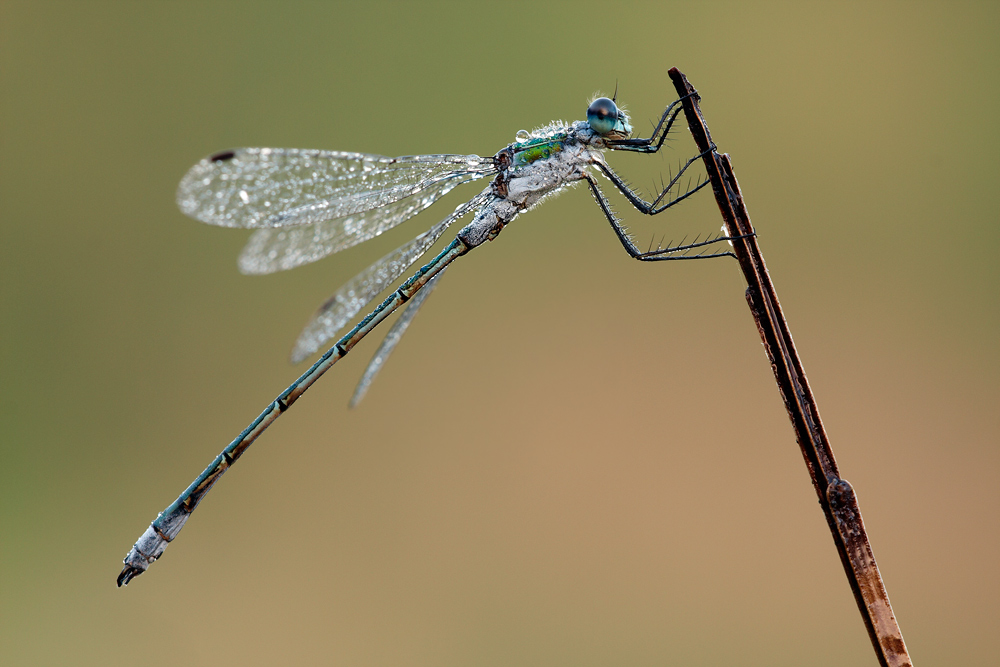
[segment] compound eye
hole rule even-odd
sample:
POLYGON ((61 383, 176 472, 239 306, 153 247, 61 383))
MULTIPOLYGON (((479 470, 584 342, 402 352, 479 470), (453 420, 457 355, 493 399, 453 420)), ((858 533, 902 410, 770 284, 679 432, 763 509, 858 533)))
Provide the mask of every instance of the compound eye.
POLYGON ((587 117, 588 123, 593 131, 602 136, 607 134, 613 130, 619 121, 619 111, 614 101, 604 96, 593 101, 587 111, 587 117))

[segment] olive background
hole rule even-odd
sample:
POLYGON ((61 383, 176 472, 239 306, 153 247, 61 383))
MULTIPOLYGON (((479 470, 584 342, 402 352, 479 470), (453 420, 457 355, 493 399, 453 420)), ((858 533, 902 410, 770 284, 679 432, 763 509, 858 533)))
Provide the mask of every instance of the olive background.
MULTIPOLYGON (((517 219, 499 238, 453 265, 358 409, 345 406, 379 336, 366 340, 265 434, 213 491, 160 561, 125 589, 114 587, 124 554, 149 523, 300 371, 286 361, 292 342, 315 308, 354 273, 432 224, 477 189, 468 185, 393 232, 316 264, 268 277, 242 277, 234 262, 249 232, 211 228, 181 216, 173 200, 178 180, 200 157, 234 146, 286 146, 400 154, 496 152, 521 129, 582 117, 593 94, 615 91, 641 133, 674 96, 666 71, 676 65, 700 91, 714 139, 731 157, 844 477, 854 485, 894 609, 916 665, 983 664, 992 658, 1000 595, 998 409, 998 64, 1000 12, 996 3, 478 3, 4 2, 0 12, 0 659, 8 665, 875 665, 873 654, 744 300, 744 285, 734 260, 640 264, 625 255, 586 188, 575 188, 517 219)), ((709 193, 649 221, 608 190, 639 243, 719 229, 709 193)), ((689 154, 681 129, 657 156, 608 156, 644 193, 689 154)))

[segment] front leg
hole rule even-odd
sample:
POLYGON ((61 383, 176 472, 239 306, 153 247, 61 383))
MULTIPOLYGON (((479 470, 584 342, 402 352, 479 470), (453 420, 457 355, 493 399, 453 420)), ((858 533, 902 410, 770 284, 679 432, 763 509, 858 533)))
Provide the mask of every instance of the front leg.
POLYGON ((647 139, 637 138, 613 140, 605 141, 609 149, 646 153, 656 153, 664 142, 677 116, 682 109, 681 103, 685 98, 698 93, 692 92, 671 103, 666 109, 655 127, 651 137, 647 139))

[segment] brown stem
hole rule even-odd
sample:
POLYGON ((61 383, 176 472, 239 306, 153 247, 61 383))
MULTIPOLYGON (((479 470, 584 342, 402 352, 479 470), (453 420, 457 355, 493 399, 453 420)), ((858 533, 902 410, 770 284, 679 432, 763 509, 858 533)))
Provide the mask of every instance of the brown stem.
POLYGON ((700 97, 681 72, 672 67, 669 75, 683 104, 689 127, 700 150, 729 236, 748 285, 746 296, 813 483, 880 664, 884 667, 909 667, 911 663, 871 549, 853 488, 840 474, 816 404, 764 262, 729 156, 718 154, 700 109, 700 97))

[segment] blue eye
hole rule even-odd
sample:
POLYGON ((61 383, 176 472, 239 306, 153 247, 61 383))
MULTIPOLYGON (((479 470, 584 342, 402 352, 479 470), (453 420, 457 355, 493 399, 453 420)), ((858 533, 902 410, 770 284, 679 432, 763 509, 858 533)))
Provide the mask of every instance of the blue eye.
POLYGON ((593 131, 602 136, 607 134, 614 130, 620 119, 619 115, 619 111, 614 101, 604 96, 593 101, 587 111, 587 117, 588 123, 593 131))

